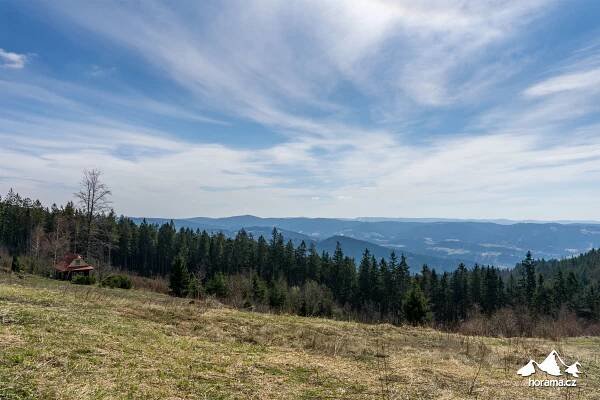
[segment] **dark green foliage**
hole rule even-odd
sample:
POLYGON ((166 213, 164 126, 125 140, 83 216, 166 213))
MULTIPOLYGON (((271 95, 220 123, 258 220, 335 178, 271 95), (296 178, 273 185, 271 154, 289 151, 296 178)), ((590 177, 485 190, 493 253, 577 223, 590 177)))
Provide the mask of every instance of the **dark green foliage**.
POLYGON ((567 297, 566 285, 564 279, 562 270, 558 269, 556 273, 554 279, 552 295, 553 293, 553 302, 554 308, 558 308, 566 301, 567 297))
POLYGON ((207 281, 205 288, 207 293, 215 296, 223 298, 223 297, 227 296, 228 292, 227 283, 227 278, 223 273, 219 272, 207 281))
POLYGON ((452 296, 449 280, 449 273, 444 272, 439 281, 435 286, 435 288, 432 293, 431 302, 431 306, 436 322, 442 324, 449 324, 453 322, 454 318, 453 305, 451 300, 452 296))
POLYGON ((462 321, 466 319, 471 305, 468 287, 468 275, 469 273, 465 265, 462 262, 452 274, 450 284, 452 292, 452 302, 454 310, 454 320, 462 321))
MULTIPOLYGON (((484 317, 491 317, 500 309, 510 307, 526 314, 524 319, 547 315, 557 317, 562 309, 573 312, 580 317, 596 321, 600 319, 600 250, 593 250, 584 255, 566 260, 537 260, 529 253, 513 272, 499 270, 491 266, 476 266, 469 268, 461 264, 455 271, 438 274, 434 268, 424 265, 418 274, 411 276, 404 254, 398 257, 393 252, 388 259, 377 259, 366 249, 358 263, 347 256, 339 242, 332 253, 317 253, 314 243, 301 242, 296 246, 274 228, 269 239, 262 237, 255 238, 243 229, 233 236, 176 228, 173 221, 157 226, 144 220, 138 226, 129 218, 108 213, 95 216, 94 226, 100 230, 93 235, 100 242, 90 247, 93 257, 89 262, 106 264, 147 277, 158 276, 169 277, 172 295, 198 297, 205 291, 235 305, 314 315, 354 318, 369 322, 384 321, 395 323, 422 323, 432 317, 433 323, 453 327, 480 311, 484 317)), ((67 252, 86 254, 88 243, 85 236, 86 216, 69 203, 63 207, 44 208, 40 202, 24 198, 12 192, 0 200, 0 245, 14 255, 12 269, 21 270, 20 260, 27 267, 30 259, 48 266, 67 252), (45 254, 32 253, 35 230, 54 250, 45 254)), ((120 287, 128 285, 111 277, 104 285, 120 287)))
POLYGON ((268 295, 268 291, 266 283, 258 275, 254 275, 252 281, 252 293, 253 299, 256 303, 261 304, 265 304, 267 300, 268 295))
POLYGON ((94 276, 92 275, 76 275, 71 279, 71 283, 81 285, 91 285, 95 284, 96 281, 94 276))
POLYGON ((569 271, 573 272, 580 282, 600 282, 600 249, 593 249, 586 253, 575 257, 558 260, 536 260, 536 271, 544 275, 547 281, 552 279, 560 270, 564 275, 565 280, 569 271))
POLYGON ((173 261, 172 270, 171 270, 169 286, 173 295, 179 297, 186 297, 189 285, 190 275, 187 268, 187 264, 185 259, 182 255, 178 255, 173 261))
POLYGON ((480 304, 482 310, 486 315, 490 316, 503 305, 502 293, 503 293, 501 282, 495 269, 490 267, 486 267, 478 271, 481 275, 481 284, 479 300, 471 299, 475 304, 480 304))
POLYGON ((269 304, 272 308, 279 309, 285 304, 286 297, 287 291, 287 286, 281 278, 279 281, 273 283, 269 291, 268 290, 269 298, 269 304))
POLYGON ((201 297, 203 293, 203 289, 200 281, 195 276, 191 275, 190 276, 190 277, 187 290, 187 296, 193 298, 199 298, 201 297))
POLYGON ((124 275, 117 274, 115 275, 111 275, 104 278, 101 282, 101 286, 105 287, 125 289, 131 289, 133 285, 131 280, 128 276, 124 275))
POLYGON ((551 294, 549 290, 546 286, 544 280, 543 275, 538 275, 538 281, 536 285, 536 291, 533 304, 536 312, 541 315, 550 315, 552 308, 552 301, 551 294))
POLYGON ((372 293, 371 280, 371 269, 375 267, 372 264, 372 259, 369 250, 365 249, 359 268, 358 279, 359 298, 362 303, 368 302, 371 298, 372 293))
POLYGON ((535 263, 530 252, 528 251, 525 258, 521 263, 519 267, 520 276, 518 282, 518 293, 517 291, 518 302, 522 305, 528 305, 532 310, 534 303, 534 298, 536 291, 536 284, 535 263))
POLYGON ((414 325, 423 324, 429 320, 429 307, 428 302, 419 285, 415 284, 408 292, 405 297, 403 304, 403 312, 405 317, 408 322, 414 325))

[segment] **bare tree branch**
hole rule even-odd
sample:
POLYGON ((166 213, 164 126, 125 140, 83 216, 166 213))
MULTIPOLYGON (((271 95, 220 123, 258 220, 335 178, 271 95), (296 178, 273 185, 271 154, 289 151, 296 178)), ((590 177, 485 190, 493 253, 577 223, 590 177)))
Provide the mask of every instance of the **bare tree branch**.
POLYGON ((86 226, 87 230, 86 245, 86 256, 89 257, 90 251, 90 247, 94 230, 94 220, 96 216, 110 210, 111 201, 109 200, 112 193, 106 184, 103 183, 100 178, 102 174, 100 170, 95 169, 87 170, 83 170, 83 176, 80 185, 80 190, 74 194, 78 201, 86 217, 86 226))

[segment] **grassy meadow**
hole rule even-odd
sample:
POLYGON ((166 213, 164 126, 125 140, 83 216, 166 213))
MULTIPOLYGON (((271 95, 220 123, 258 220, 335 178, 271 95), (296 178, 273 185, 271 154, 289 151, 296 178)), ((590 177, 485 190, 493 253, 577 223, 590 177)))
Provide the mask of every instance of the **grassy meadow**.
POLYGON ((0 399, 328 399, 600 399, 600 337, 567 338, 557 341, 537 339, 468 337, 422 328, 375 325, 284 315, 272 315, 234 310, 210 300, 200 302, 174 298, 151 291, 111 289, 76 285, 27 275, 22 278, 8 274, 0 274, 0 399), (531 357, 540 362, 555 348, 567 362, 580 360, 582 373, 577 388, 528 388, 526 379, 515 374, 531 357))

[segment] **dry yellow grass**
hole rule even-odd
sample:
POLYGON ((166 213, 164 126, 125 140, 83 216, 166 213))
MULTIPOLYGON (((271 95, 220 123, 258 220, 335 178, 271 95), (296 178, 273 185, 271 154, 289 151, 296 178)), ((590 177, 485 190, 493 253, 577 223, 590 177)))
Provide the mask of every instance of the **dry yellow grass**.
POLYGON ((363 324, 283 315, 268 315, 231 310, 213 302, 192 303, 152 292, 84 287, 30 276, 20 279, 6 274, 0 276, 0 399, 432 399, 600 399, 600 338, 568 338, 558 342, 535 339, 500 339, 452 335, 428 329, 363 324), (517 376, 515 371, 531 358, 541 361, 554 348, 568 360, 579 360, 583 366, 578 389, 528 388, 526 379, 517 376))

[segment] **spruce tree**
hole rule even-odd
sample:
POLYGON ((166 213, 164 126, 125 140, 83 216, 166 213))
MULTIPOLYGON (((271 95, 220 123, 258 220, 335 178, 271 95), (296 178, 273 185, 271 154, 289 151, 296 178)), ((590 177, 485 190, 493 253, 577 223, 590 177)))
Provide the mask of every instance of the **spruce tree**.
POLYGON ((344 261, 344 254, 341 247, 340 243, 336 241, 336 247, 333 255, 332 264, 331 279, 331 283, 330 287, 335 297, 339 298, 341 294, 343 281, 344 261))
POLYGON ((280 279, 272 284, 269 290, 269 305, 276 309, 280 309, 284 305, 286 300, 287 286, 283 279, 280 279))
POLYGON ((477 304, 481 305, 482 301, 481 295, 482 291, 482 286, 481 282, 482 278, 482 270, 477 263, 475 264, 470 274, 469 290, 471 294, 471 299, 473 304, 477 304))
POLYGON ((436 322, 445 323, 450 322, 452 318, 451 308, 452 310, 451 294, 449 284, 449 276, 448 272, 444 272, 441 277, 432 298, 432 304, 431 304, 436 322))
POLYGON ((480 302, 482 310, 485 314, 490 315, 498 308, 499 299, 498 286, 498 278, 495 269, 489 267, 484 268, 486 269, 481 269, 480 271, 483 278, 483 294, 482 298, 480 302))
POLYGON ((429 309, 428 302, 419 285, 414 284, 407 294, 403 303, 403 312, 405 317, 408 322, 414 325, 424 324, 429 318, 429 309))
POLYGON ((534 304, 536 310, 538 314, 546 315, 550 314, 552 305, 550 295, 547 288, 545 286, 543 275, 539 274, 536 288, 536 292, 534 304))
POLYGON ((579 299, 580 284, 576 276, 573 271, 569 271, 566 282, 566 295, 569 308, 574 311, 578 308, 577 300, 579 299))
POLYGON ((562 270, 559 268, 556 273, 554 280, 552 293, 553 297, 553 303, 555 314, 561 308, 562 304, 566 301, 567 295, 566 285, 562 270))
POLYGON ((535 263, 533 259, 530 251, 528 251, 525 258, 521 264, 521 278, 519 284, 521 299, 523 302, 531 307, 534 301, 534 297, 536 292, 536 282, 535 263))
POLYGON ((258 240, 256 246, 256 252, 255 259, 256 271, 259 276, 263 279, 267 279, 270 273, 269 260, 269 247, 264 237, 261 235, 258 240))
POLYGON ((256 304, 265 304, 267 299, 268 293, 267 286, 263 280, 258 276, 254 274, 252 281, 252 293, 253 299, 256 304))
POLYGON ((408 263, 407 265, 406 258, 403 253, 399 263, 397 263, 394 252, 392 253, 393 257, 391 260, 393 265, 392 270, 392 277, 394 284, 393 305, 398 319, 400 319, 402 310, 402 302, 408 290, 410 278, 408 263))
POLYGON ((394 290, 392 277, 392 273, 390 267, 387 262, 383 259, 381 259, 380 264, 380 276, 382 289, 382 310, 385 315, 390 312, 392 307, 394 290))
POLYGON ((371 291, 370 280, 371 276, 370 272, 371 268, 371 256, 369 250, 365 249, 359 268, 358 284, 360 300, 363 304, 370 300, 371 291))
POLYGON ((316 281, 320 283, 321 277, 321 260, 314 244, 311 244, 309 251, 309 254, 307 264, 307 279, 316 281))
POLYGON ((380 306, 381 302, 382 290, 382 283, 380 273, 376 259, 372 254, 371 259, 369 272, 370 272, 369 280, 370 292, 370 300, 376 304, 376 305, 380 306))
POLYGON ((514 275, 511 273, 509 277, 508 282, 506 286, 506 303, 509 305, 513 306, 518 303, 519 297, 519 289, 517 284, 515 281, 514 275))
POLYGON ((187 293, 190 278, 185 258, 181 255, 177 255, 174 260, 171 271, 170 278, 170 282, 169 286, 173 295, 179 297, 184 297, 187 293))
POLYGON ((453 302, 455 313, 455 320, 462 320, 466 319, 470 307, 470 303, 468 287, 468 271, 463 263, 460 263, 457 269, 453 272, 451 282, 451 289, 453 296, 453 302))

